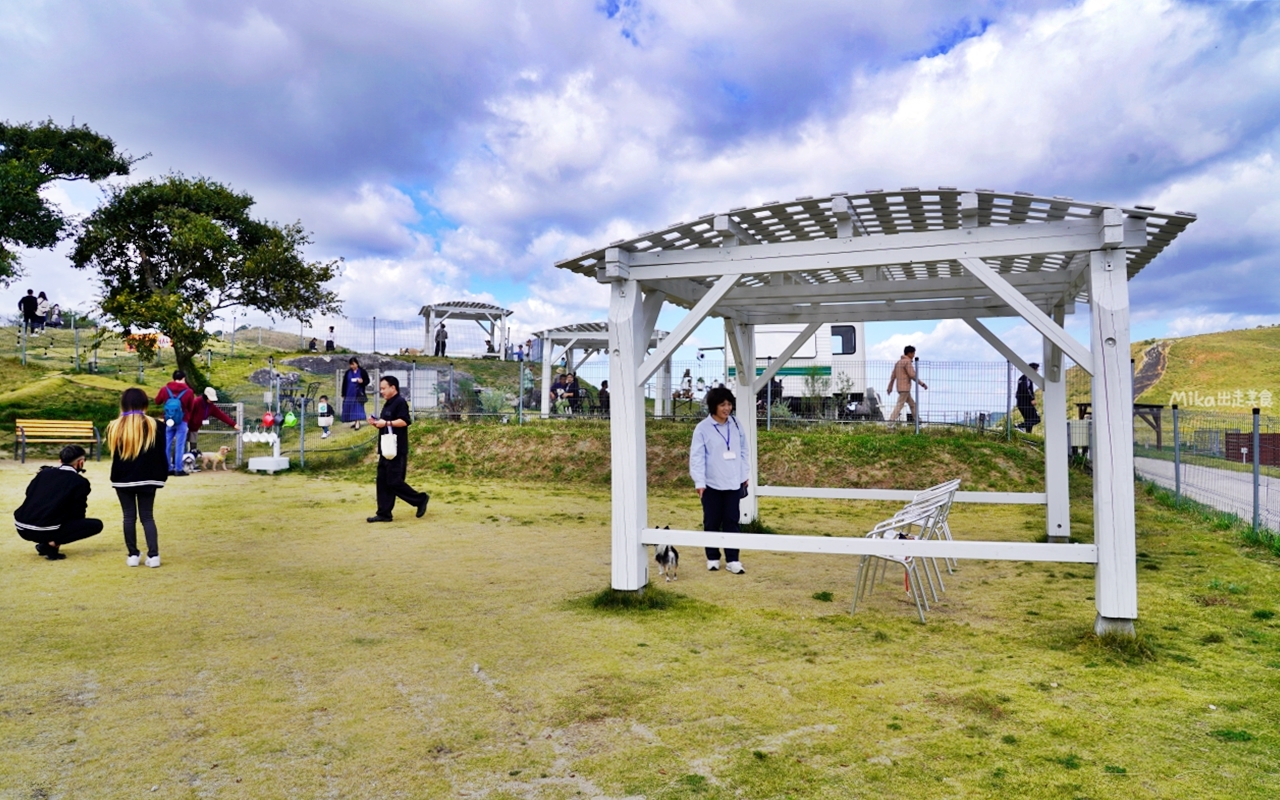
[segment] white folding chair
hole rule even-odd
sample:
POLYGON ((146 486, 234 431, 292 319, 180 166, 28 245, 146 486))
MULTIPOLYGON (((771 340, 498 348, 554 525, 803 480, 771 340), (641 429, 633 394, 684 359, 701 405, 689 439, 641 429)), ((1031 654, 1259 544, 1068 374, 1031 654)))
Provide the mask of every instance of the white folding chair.
MULTIPOLYGON (((888 554, 868 554, 861 558, 855 582, 855 589, 851 613, 856 612, 858 602, 863 595, 871 592, 877 579, 877 571, 883 576, 890 564, 902 567, 907 591, 914 601, 921 623, 925 622, 924 611, 930 607, 923 591, 923 585, 917 560, 911 556, 900 556, 888 554)), ((881 522, 866 536, 871 539, 917 538, 910 531, 915 528, 925 526, 936 509, 917 509, 912 512, 905 510, 891 518, 881 522)), ((926 579, 936 602, 938 598, 930 580, 926 579)))

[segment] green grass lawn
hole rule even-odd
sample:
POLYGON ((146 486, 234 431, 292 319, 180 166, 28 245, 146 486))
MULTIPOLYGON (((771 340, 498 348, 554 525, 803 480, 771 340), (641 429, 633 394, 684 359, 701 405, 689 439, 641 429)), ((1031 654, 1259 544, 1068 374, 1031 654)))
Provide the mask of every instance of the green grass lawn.
MULTIPOLYGON (((67 560, 48 563, 12 533, 1 542, 0 642, 0 797, 188 798, 399 797, 573 798, 1276 797, 1280 588, 1274 559, 1240 547, 1235 534, 1139 495, 1140 638, 1134 647, 1116 647, 1092 638, 1092 569, 1075 565, 964 561, 923 627, 892 578, 852 617, 847 611, 856 563, 851 558, 748 552, 746 576, 707 572, 687 547, 672 608, 647 612, 601 611, 588 602, 610 580, 607 486, 473 481, 411 473, 411 481, 434 492, 428 516, 416 521, 401 506, 395 523, 371 527, 372 484, 330 477, 201 474, 170 483, 158 500, 163 567, 127 569, 105 463, 90 465, 91 511, 107 520, 106 534, 67 548, 67 560)), ((893 507, 884 504, 767 500, 761 513, 783 533, 857 535, 893 507)), ((1044 533, 1042 508, 958 506, 952 520, 957 537, 1028 540, 1044 533)), ((692 492, 664 488, 650 498, 653 523, 692 528, 699 518, 692 492)), ((34 465, 0 464, 0 500, 15 508, 34 465)), ((1087 532, 1092 509, 1077 495, 1072 520, 1087 532)))

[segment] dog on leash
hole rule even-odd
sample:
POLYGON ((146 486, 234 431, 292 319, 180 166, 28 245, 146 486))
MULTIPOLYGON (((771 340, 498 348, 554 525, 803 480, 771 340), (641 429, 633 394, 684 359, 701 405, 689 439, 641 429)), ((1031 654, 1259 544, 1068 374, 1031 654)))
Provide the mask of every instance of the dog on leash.
POLYGON ((229 446, 221 446, 216 453, 202 453, 202 468, 206 470, 216 470, 220 465, 223 471, 227 471, 226 458, 230 450, 229 446))
MULTIPOLYGON (((660 576, 665 576, 665 580, 669 582, 677 580, 677 572, 679 556, 677 550, 673 545, 665 544, 655 545, 655 559, 658 565, 658 572, 660 576)), ((669 525, 664 529, 670 529, 669 525)))

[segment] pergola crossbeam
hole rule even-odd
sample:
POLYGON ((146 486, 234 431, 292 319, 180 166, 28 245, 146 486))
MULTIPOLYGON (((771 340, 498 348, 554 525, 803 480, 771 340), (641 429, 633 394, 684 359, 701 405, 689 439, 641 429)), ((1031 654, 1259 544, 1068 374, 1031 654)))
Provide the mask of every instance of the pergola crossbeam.
POLYGON ((966 317, 965 322, 989 344, 1017 368, 1022 374, 1030 379, 1037 388, 1044 388, 1044 378, 1018 355, 1015 351, 1002 341, 999 337, 976 318, 966 317))
POLYGON ((989 560, 1036 561, 1097 564, 1098 548, 1089 544, 1053 544, 1028 542, 945 540, 873 539, 862 537, 844 537, 735 533, 645 528, 640 535, 640 542, 645 545, 666 544, 784 552, 853 555, 873 555, 908 556, 923 558, 955 558, 989 560))
POLYGON ((1093 360, 1089 351, 1002 277, 979 258, 965 258, 960 261, 969 272, 985 284, 1039 332, 1057 346, 1088 374, 1093 375, 1093 360))
POLYGON ((736 283, 741 276, 735 274, 722 276, 712 289, 706 293, 656 349, 641 365, 637 380, 640 384, 644 384, 685 340, 710 313, 715 304, 721 300, 736 283))
POLYGON ((762 374, 754 379, 752 383, 752 396, 757 395, 776 374, 780 368, 788 362, 791 358, 817 331, 821 326, 822 322, 812 322, 788 344, 786 348, 767 366, 762 374))

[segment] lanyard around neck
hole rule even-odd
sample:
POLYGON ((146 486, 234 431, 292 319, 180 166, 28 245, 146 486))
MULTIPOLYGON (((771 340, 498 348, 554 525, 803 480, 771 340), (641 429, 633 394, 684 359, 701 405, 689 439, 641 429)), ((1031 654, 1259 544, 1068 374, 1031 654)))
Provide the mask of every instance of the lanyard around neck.
MULTIPOLYGON (((723 436, 727 450, 731 450, 731 440, 732 432, 729 427, 729 423, 732 418, 732 415, 725 421, 726 431, 723 436)), ((714 416, 712 417, 713 427, 718 437, 721 435, 719 431, 719 423, 715 422, 714 416)))

